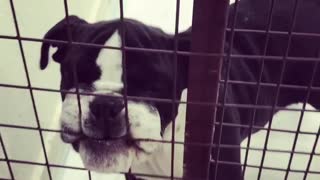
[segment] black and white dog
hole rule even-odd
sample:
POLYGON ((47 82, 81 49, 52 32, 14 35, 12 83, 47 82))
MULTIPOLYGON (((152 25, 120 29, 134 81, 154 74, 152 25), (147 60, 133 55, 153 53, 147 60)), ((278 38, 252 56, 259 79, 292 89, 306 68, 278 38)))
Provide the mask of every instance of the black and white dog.
MULTIPOLYGON (((289 41, 288 33, 272 33, 266 41, 266 34, 262 31, 267 28, 268 16, 271 0, 240 0, 235 28, 262 30, 261 33, 235 32, 231 50, 233 54, 250 55, 267 55, 265 59, 257 58, 231 58, 229 81, 234 82, 244 81, 248 84, 234 83, 228 84, 227 91, 226 103, 249 105, 255 104, 257 89, 255 85, 259 79, 262 66, 261 82, 266 84, 261 86, 256 105, 269 106, 275 105, 283 107, 293 103, 306 101, 316 108, 320 109, 320 92, 314 90, 307 96, 307 88, 313 79, 312 86, 320 87, 320 69, 312 59, 319 58, 320 36, 302 36, 301 33, 320 33, 320 5, 318 0, 307 0, 301 1, 297 13, 294 29, 295 33, 289 41), (285 65, 284 75, 281 83, 288 85, 281 88, 277 99, 277 86, 283 65, 285 65), (280 57, 289 56, 284 64, 280 57), (290 40, 290 49, 285 48, 290 40), (293 90, 292 86, 301 87, 293 90), (313 70, 316 75, 312 78, 313 70)), ((79 119, 77 95, 62 93, 63 105, 61 116, 62 138, 64 142, 72 144, 75 150, 79 152, 86 168, 101 172, 127 172, 129 168, 147 159, 150 155, 154 154, 161 143, 144 141, 138 139, 150 139, 161 140, 166 127, 172 122, 172 107, 171 103, 136 100, 128 100, 128 123, 125 117, 125 104, 123 99, 103 96, 92 96, 80 95, 81 115, 79 119)), ((57 47, 57 51, 52 56, 55 62, 60 63, 61 67, 61 90, 75 91, 75 80, 72 72, 75 68, 80 87, 79 91, 123 97, 124 91, 124 80, 126 80, 126 87, 128 96, 171 99, 174 79, 173 55, 167 53, 126 50, 123 54, 120 50, 91 47, 79 45, 71 45, 46 42, 42 44, 40 66, 42 70, 48 66, 49 46, 57 47), (126 61, 124 67, 123 55, 126 61)), ((129 47, 168 50, 174 49, 174 36, 165 33, 159 29, 145 25, 137 21, 125 19, 123 24, 124 30, 124 39, 121 35, 121 24, 118 20, 91 24, 75 16, 69 16, 71 27, 72 40, 77 42, 119 47, 123 45, 129 47)), ((291 26, 294 6, 294 0, 280 0, 275 2, 271 31, 288 32, 291 26)), ((249 128, 243 127, 224 126, 221 133, 217 130, 213 144, 217 142, 221 134, 222 144, 237 145, 250 133, 249 128)), ((230 106, 225 108, 224 123, 250 125, 254 113, 252 108, 238 108, 230 106)), ((179 98, 184 89, 188 87, 188 56, 178 55, 178 62, 176 92, 179 98)), ((242 179, 241 167, 229 164, 220 164, 217 175, 218 179, 242 179)), ((65 18, 49 30, 44 38, 48 39, 68 41, 67 24, 65 18)), ((254 126, 264 126, 272 117, 276 111, 266 108, 256 110, 254 122, 254 126)), ((240 163, 240 148, 222 148, 219 160, 240 163)), ((178 34, 178 50, 183 51, 190 51, 190 38, 191 30, 178 34)), ((232 25, 234 5, 230 5, 228 27, 232 25)), ((230 47, 231 33, 227 31, 226 38, 226 51, 230 47)), ((217 120, 221 121, 222 109, 218 109, 217 120)), ((222 65, 222 80, 227 68, 222 65)), ((218 100, 222 103, 222 91, 218 100)), ((215 157, 215 148, 212 155, 215 157)))

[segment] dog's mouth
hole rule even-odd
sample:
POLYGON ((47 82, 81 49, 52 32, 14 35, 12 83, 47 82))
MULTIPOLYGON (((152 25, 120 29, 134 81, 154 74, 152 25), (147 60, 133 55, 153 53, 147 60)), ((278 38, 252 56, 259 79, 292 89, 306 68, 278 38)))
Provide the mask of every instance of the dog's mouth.
MULTIPOLYGON (((109 139, 101 138, 92 138, 85 135, 81 134, 78 139, 72 142, 67 142, 65 141, 66 143, 70 143, 75 151, 79 153, 80 143, 85 141, 99 144, 103 144, 104 146, 112 148, 115 147, 112 145, 119 143, 117 142, 121 141, 129 147, 134 147, 138 149, 139 150, 144 151, 143 149, 139 147, 137 142, 140 141, 127 135, 125 135, 117 137, 111 138, 113 139, 107 138, 109 139)), ((62 138, 65 134, 69 134, 65 132, 63 132, 62 138)))
MULTIPOLYGON (((115 144, 118 141, 122 141, 126 142, 128 141, 129 143, 129 140, 127 140, 127 137, 122 137, 111 139, 96 139, 84 136, 83 137, 71 143, 71 144, 73 148, 76 152, 79 152, 80 144, 83 141, 89 141, 94 142, 100 144, 104 144, 106 146, 110 146, 111 148, 111 144, 115 144)), ((128 145, 130 144, 128 143, 127 143, 128 145)))
POLYGON ((60 136, 65 143, 71 144, 74 150, 79 153, 85 167, 90 170, 101 172, 127 172, 132 165, 145 161, 158 148, 160 144, 157 140, 162 140, 161 133, 160 135, 161 129, 160 116, 157 110, 152 108, 149 104, 138 102, 128 102, 128 120, 125 120, 125 111, 121 110, 118 114, 112 117, 112 113, 105 114, 107 108, 102 108, 98 113, 90 111, 96 109, 89 105, 91 101, 85 102, 86 98, 81 98, 83 105, 82 115, 80 119, 77 113, 77 100, 72 96, 66 99, 63 105, 62 114, 60 118, 62 131, 60 136), (145 141, 145 139, 149 139, 152 141, 145 141))
POLYGON ((137 139, 133 138, 130 134, 124 133, 123 133, 118 136, 109 137, 107 138, 91 137, 81 132, 79 133, 72 132, 71 130, 67 128, 62 128, 64 129, 61 134, 61 137, 64 142, 67 143, 71 144, 74 150, 79 153, 80 146, 81 142, 100 144, 101 144, 105 147, 112 148, 114 148, 116 144, 121 141, 122 143, 128 147, 132 147, 142 152, 149 153, 143 149, 144 148, 139 146, 141 139, 137 139))
MULTIPOLYGON (((139 140, 135 140, 131 137, 127 135, 115 138, 109 139, 99 139, 93 138, 83 135, 81 135, 78 139, 72 142, 69 142, 72 146, 75 151, 79 153, 82 160, 84 164, 85 168, 99 172, 127 172, 131 166, 134 161, 134 155, 141 154, 148 154, 143 148, 139 146, 139 140)), ((63 133, 64 135, 67 133, 63 133)))

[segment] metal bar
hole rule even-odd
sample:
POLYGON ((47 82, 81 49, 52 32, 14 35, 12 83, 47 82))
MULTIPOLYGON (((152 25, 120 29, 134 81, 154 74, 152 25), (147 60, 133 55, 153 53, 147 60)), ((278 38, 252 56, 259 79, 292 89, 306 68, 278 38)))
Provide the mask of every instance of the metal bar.
MULTIPOLYGON (((130 124, 128 116, 128 102, 127 83, 127 75, 126 56, 126 52, 125 45, 126 47, 125 40, 125 31, 126 31, 124 23, 124 13, 123 4, 123 0, 121 0, 119 1, 120 9, 120 29, 121 45, 120 49, 122 54, 122 60, 123 80, 124 85, 123 92, 123 96, 125 107, 125 116, 127 124, 128 131, 129 133, 129 124, 130 124)), ((131 169, 130 167, 128 174, 130 175, 131 173, 131 169)))
MULTIPOLYGON (((257 29, 245 29, 237 28, 236 27, 235 32, 250 33, 265 34, 265 30, 257 29)), ((292 32, 292 36, 309 37, 314 37, 312 38, 320 37, 320 35, 319 33, 315 33, 299 32, 292 32)), ((286 31, 279 31, 271 30, 268 32, 272 35, 288 35, 288 32, 286 31)), ((230 28, 226 28, 226 31, 231 31, 231 29, 230 28)))
POLYGON ((313 68, 312 76, 310 81, 309 83, 309 87, 307 93, 307 94, 303 103, 303 105, 299 119, 297 128, 294 139, 294 143, 292 147, 292 149, 290 155, 289 161, 287 169, 285 176, 285 180, 289 179, 288 178, 289 172, 291 168, 291 165, 293 158, 294 153, 296 146, 302 123, 302 122, 304 115, 307 103, 310 97, 311 91, 310 87, 311 87, 314 81, 315 77, 318 67, 319 62, 315 62, 313 68))
MULTIPOLYGON (((72 72, 76 89, 77 103, 79 112, 78 113, 79 121, 81 124, 82 110, 81 105, 81 101, 79 91, 79 85, 77 73, 77 66, 76 64, 72 64, 72 72)), ((67 28, 68 46, 71 46, 73 40, 71 28, 69 20, 68 4, 67 0, 64 0, 65 20, 66 19, 67 24, 67 28)))
POLYGON ((316 136, 315 141, 313 146, 312 151, 310 154, 310 155, 306 169, 305 173, 304 174, 303 180, 306 180, 307 178, 308 172, 309 174, 311 164, 314 156, 314 152, 315 154, 316 152, 315 153, 316 149, 319 139, 320 133, 320 126, 318 129, 318 132, 316 136))
POLYGON ((123 4, 123 0, 121 0, 119 1, 120 5, 120 17, 121 25, 120 29, 121 35, 121 45, 120 49, 122 54, 123 68, 123 74, 124 88, 124 92, 125 110, 125 117, 128 124, 129 124, 128 113, 128 102, 127 85, 127 80, 126 57, 125 48, 124 50, 125 44, 125 29, 126 31, 124 24, 124 17, 123 4))
MULTIPOLYGON (((268 15, 268 20, 267 29, 265 33, 265 42, 264 46, 263 55, 266 55, 269 42, 270 33, 272 23, 275 1, 276 0, 272 0, 271 3, 268 15)), ((255 104, 253 105, 258 105, 258 103, 261 87, 260 85, 262 80, 265 62, 265 59, 263 58, 261 63, 259 77, 256 86, 257 86, 257 90, 255 100, 255 104)), ((254 109, 253 114, 253 116, 250 125, 248 138, 247 143, 247 147, 251 146, 250 145, 252 132, 256 116, 256 110, 258 109, 254 109)), ((246 167, 248 159, 249 151, 250 150, 246 149, 245 156, 244 164, 243 169, 243 180, 245 176, 246 167)))
MULTIPOLYGON (((30 95, 34 112, 35 117, 36 119, 36 123, 38 128, 41 128, 40 122, 37 110, 34 96, 33 91, 30 87, 31 87, 31 80, 30 78, 26 60, 22 43, 23 42, 19 39, 18 38, 19 47, 23 64, 24 69, 27 81, 28 88, 30 95)), ((40 135, 41 144, 44 155, 45 160, 45 164, 47 168, 49 179, 50 180, 52 180, 52 176, 51 173, 49 165, 48 167, 49 162, 48 157, 46 151, 44 140, 43 136, 42 131, 39 131, 40 135)), ((17 19, 14 5, 13 0, 10 0, 10 4, 11 10, 13 16, 14 24, 16 32, 17 37, 20 37, 20 32, 17 19)))
MULTIPOLYGON (((240 124, 226 123, 224 121, 223 126, 235 127, 244 128, 250 129, 250 125, 242 125, 240 124)), ((270 128, 271 131, 279 132, 288 133, 296 133, 296 131, 290 130, 279 129, 273 128, 275 129, 271 128, 270 128)), ((252 126, 253 129, 260 130, 266 130, 266 131, 270 129, 260 126, 252 126)), ((316 135, 315 134, 317 133, 307 132, 300 132, 300 134, 316 135)), ((216 125, 220 125, 220 123, 218 122, 216 123, 214 124, 216 125)))
MULTIPOLYGON (((217 144, 210 144, 192 143, 188 143, 176 141, 175 144, 180 145, 191 146, 206 147, 213 146, 211 147, 216 147, 219 145, 217 144)), ((144 139, 137 139, 135 140, 150 142, 156 142, 166 144, 171 144, 171 141, 166 140, 162 140, 144 139)), ((291 150, 275 149, 267 149, 268 152, 280 153, 284 154, 288 154, 292 152, 291 150)), ((320 153, 315 152, 301 151, 294 151, 295 154, 304 155, 311 155, 320 156, 320 153)), ((227 149, 238 149, 239 147, 235 145, 225 144, 220 144, 220 148, 227 149)), ((249 147, 250 148, 245 147, 241 147, 241 149, 245 150, 248 149, 254 151, 261 151, 265 150, 263 148, 259 148, 249 147)), ((0 160, 4 161, 8 161, 5 159, 1 159, 0 157, 0 160)), ((318 136, 320 134, 315 134, 315 136, 318 136)), ((13 159, 9 159, 7 160, 11 160, 13 159)), ((29 160, 28 162, 30 162, 29 160)), ((33 163, 32 161, 31 163, 33 163)), ((34 163, 36 163, 35 161, 34 163)))
MULTIPOLYGON (((62 168, 78 170, 82 170, 86 171, 86 169, 85 168, 69 166, 66 166, 54 164, 49 164, 50 167, 62 168)), ((45 166, 45 164, 43 163, 39 163, 26 161, 18 160, 7 160, 11 163, 29 164, 36 165, 45 166)), ((164 178, 169 179, 172 177, 168 176, 165 176, 149 174, 139 173, 134 173, 134 175, 149 177, 164 178)), ((227 161, 219 161, 220 164, 229 164, 241 166, 243 165, 240 163, 231 162, 227 161)), ((267 167, 263 167, 263 169, 275 170, 280 171, 286 171, 286 169, 280 168, 267 167)), ((309 171, 310 174, 320 174, 320 171, 309 171)), ((249 167, 255 168, 259 168, 259 166, 253 165, 246 165, 249 167)), ((300 170, 292 170, 292 172, 298 172, 302 173, 306 171, 300 170)), ((181 179, 183 178, 175 177, 175 179, 181 179)), ((5 161, 4 159, 0 159, 0 161, 5 161)), ((124 172, 120 172, 120 174, 125 174, 124 172)), ((195 179, 199 179, 201 178, 197 178, 195 179)), ((213 161, 212 159, 211 164, 213 161)))
MULTIPOLYGON (((204 52, 223 53, 224 45, 225 29, 227 21, 227 10, 229 5, 229 1, 221 0, 199 0, 194 2, 192 29, 192 37, 191 52, 204 52)), ((188 101, 217 102, 218 83, 220 74, 221 57, 215 58, 195 57, 191 57, 189 64, 188 101), (205 82, 206 88, 202 88, 205 82)), ((214 131, 214 127, 211 126, 215 120, 215 115, 216 107, 212 108, 208 107, 201 107, 188 104, 187 109, 186 129, 185 138, 186 143, 193 142, 210 143, 213 141, 214 131)), ((209 171, 211 152, 212 146, 208 148, 203 148, 189 147, 184 149, 184 162, 185 166, 184 173, 184 177, 189 179, 200 178, 209 179, 209 171)))
MULTIPOLYGON (((262 167, 255 165, 247 165, 247 167, 256 168, 260 168, 270 170, 280 171, 284 172, 287 170, 283 168, 268 167, 264 166, 266 167, 262 167)), ((219 164, 226 164, 239 166, 243 166, 243 164, 235 162, 222 161, 218 161, 219 164)), ((306 171, 300 170, 295 169, 290 171, 298 173, 303 173, 306 171)), ((310 174, 320 174, 320 171, 309 171, 310 174)), ((213 163, 215 163, 213 159, 212 162, 213 163)))
POLYGON ((90 170, 86 171, 88 172, 88 179, 91 180, 92 179, 91 172, 90 170))
POLYGON ((8 168, 11 179, 13 180, 15 179, 11 165, 9 162, 9 160, 6 149, 4 143, 1 133, 0 134, 0 142, 4 156, 5 159, 4 160, 6 161, 8 168))
MULTIPOLYGON (((266 30, 256 29, 251 29, 235 28, 234 30, 235 32, 246 33, 250 33, 265 34, 266 30)), ((320 33, 301 32, 292 32, 292 36, 308 37, 312 37, 315 38, 320 37, 320 33)), ((270 30, 269 34, 270 33, 272 35, 288 35, 288 32, 286 31, 280 31, 270 30)), ((0 38, 9 39, 15 39, 18 37, 7 35, 0 35, 0 38)), ((225 30, 228 32, 232 31, 231 30, 231 28, 226 28, 225 30)), ((25 37, 23 38, 30 39, 37 39, 35 38, 31 38, 25 37)), ((65 45, 67 43, 66 41, 65 45)))
MULTIPOLYGON (((167 176, 155 175, 151 174, 137 173, 131 173, 134 175, 147 177, 151 178, 149 177, 158 178, 162 178, 169 179, 171 178, 167 176)), ((66 166, 51 164, 50 167, 61 168, 67 169, 80 170, 86 171, 86 169, 84 168, 74 167, 70 166, 66 166)), ((39 163, 33 163, 20 161, 14 160, 9 161, 12 162, 24 164, 28 164, 39 165, 43 166, 43 164, 39 163)), ((119 174, 123 174, 123 175, 127 173, 123 172, 119 172, 119 174)), ((180 179, 182 178, 176 177, 174 178, 176 179, 180 179)))
MULTIPOLYGON (((301 85, 281 84, 280 86, 283 90, 284 88, 288 89, 303 90, 308 90, 308 86, 302 85, 301 85)), ((30 87, 34 90, 45 91, 53 92, 57 92, 61 93, 61 92, 73 94, 77 94, 75 92, 68 90, 62 90, 45 88, 37 87, 30 87)), ((252 86, 256 86, 256 83, 254 82, 250 82, 234 80, 228 80, 228 84, 243 85, 252 86)), ((25 89, 29 88, 27 86, 19 85, 4 84, 0 83, 0 87, 17 88, 21 89, 25 89)), ((262 87, 275 87, 277 86, 276 83, 267 83, 261 82, 260 85, 262 87)), ((320 87, 311 86, 310 89, 313 91, 320 91, 320 87)), ((105 95, 95 94, 91 94, 80 92, 78 93, 84 95, 90 95, 103 96, 105 95)), ((222 84, 226 81, 224 80, 219 80, 219 83, 222 84)), ((201 104, 207 104, 209 105, 213 103, 202 103, 198 102, 201 104)), ((160 99, 164 100, 168 100, 170 99, 157 98, 160 99)))
MULTIPOLYGON (((272 112, 268 126, 268 129, 270 129, 272 125, 273 117, 273 115, 275 111, 275 107, 278 103, 279 96, 280 92, 280 85, 282 82, 284 76, 284 72, 286 67, 287 58, 289 53, 292 37, 292 33, 295 23, 296 19, 299 0, 295 0, 294 8, 293 13, 290 29, 288 35, 288 41, 286 51, 283 57, 283 59, 281 71, 279 81, 277 87, 275 100, 273 105, 272 112)), ((260 180, 261 179, 262 169, 264 163, 266 151, 263 151, 262 156, 262 157, 258 174, 258 180, 260 180)), ((264 149, 268 149, 267 148, 270 132, 270 130, 268 130, 267 133, 264 146, 264 149)))
MULTIPOLYGON (((285 88, 287 89, 304 90, 308 90, 308 86, 302 85, 280 84, 282 85, 279 86, 283 89, 285 88)), ((53 92, 57 92, 61 93, 61 92, 73 94, 77 94, 76 93, 69 90, 64 90, 52 89, 37 87, 30 87, 34 90, 45 91, 53 92)), ((234 80, 228 80, 228 84, 243 85, 252 86, 256 86, 256 83, 254 82, 250 82, 234 80)), ((4 84, 0 83, 0 87, 16 88, 23 89, 27 89, 28 87, 26 86, 18 85, 4 84)), ((261 82, 260 85, 262 87, 275 87, 278 85, 275 83, 267 83, 261 82)), ((320 87, 312 86, 309 88, 313 91, 320 91, 320 87)), ((79 92, 79 94, 86 95, 91 95, 102 96, 104 95, 96 94, 92 94, 94 93, 89 94, 87 93, 79 92)), ((226 81, 224 80, 219 80, 219 83, 222 84, 226 81)), ((201 104, 207 104, 209 105, 213 103, 202 103, 198 102, 201 104)), ((160 99, 164 100, 168 100, 170 99, 157 98, 160 99)))
MULTIPOLYGON (((29 88, 25 86, 18 85, 0 84, 0 87, 12 88, 27 89, 42 91, 55 92, 62 92, 72 94, 76 94, 75 92, 66 90, 58 90, 45 88, 31 87, 29 88)), ((255 106, 252 104, 241 104, 227 103, 226 102, 225 107, 247 108, 256 109, 272 109, 272 106, 266 105, 259 105, 255 106)), ((132 96, 128 96, 128 100, 143 100, 147 101, 156 102, 171 103, 172 101, 173 100, 160 98, 142 97, 132 96)), ((201 106, 221 107, 223 105, 220 103, 207 103, 196 101, 191 101, 189 102, 176 100, 175 103, 184 104, 189 104, 201 106)), ((88 95, 105 97, 122 98, 116 96, 104 94, 96 94, 88 92, 79 92, 80 95, 88 95)), ((301 111, 301 108, 290 108, 279 106, 275 106, 275 110, 296 111, 301 111)), ((319 113, 319 111, 317 110, 310 110, 306 109, 305 112, 315 112, 319 113)), ((319 88, 314 88, 315 90, 319 90, 319 88)))
MULTIPOLYGON (((36 130, 47 132, 57 133, 61 133, 62 131, 60 130, 48 129, 29 127, 16 125, 2 124, 0 122, 0 127, 4 127, 21 129, 36 130)), ((241 128, 245 128, 249 129, 250 127, 249 125, 245 125, 228 123, 224 122, 223 125, 224 126, 234 127, 241 128)), ((278 129, 274 129, 270 128, 270 131, 281 132, 286 133, 290 133, 295 134, 296 132, 297 131, 290 130, 278 129)), ((183 143, 176 141, 174 142, 180 144, 203 145, 210 145, 210 143, 198 143, 194 142, 188 143, 183 143)), ((298 133, 308 135, 317 135, 317 133, 309 132, 305 131, 301 131, 298 133)), ((268 128, 264 128, 263 126, 252 126, 253 129, 262 130, 268 130, 268 128)), ((146 141, 165 142, 172 142, 163 140, 159 141, 160 140, 145 139, 146 141)), ((220 125, 219 121, 214 124, 216 125, 220 125)), ((139 140, 144 140, 142 139, 136 139, 139 140)))
MULTIPOLYGON (((284 88, 288 89, 305 90, 309 89, 308 88, 308 86, 300 85, 282 84, 280 84, 280 86, 283 90, 284 88)), ((257 82, 250 82, 246 81, 232 80, 228 80, 228 84, 232 84, 243 85, 257 86, 257 82)), ((261 87, 275 87, 278 85, 275 83, 267 83, 259 81, 258 82, 260 82, 259 85, 261 87)), ((320 88, 318 87, 312 87, 311 85, 310 89, 314 91, 316 90, 320 90, 320 88)), ((224 83, 225 80, 220 80, 219 84, 224 83)), ((316 60, 315 62, 317 62, 316 60)))
MULTIPOLYGON (((87 171, 87 169, 85 168, 69 166, 65 166, 56 164, 49 164, 50 167, 60 168, 69 169, 78 170, 87 171)), ((46 166, 44 163, 33 162, 18 160, 7 160, 11 163, 14 163, 27 164, 31 165, 46 166)), ((156 175, 152 174, 138 173, 131 173, 134 175, 155 178, 162 178, 169 179, 172 177, 168 176, 156 175)), ((126 172, 119 172, 119 174, 126 174, 126 172)), ((182 180, 182 178, 176 177, 173 178, 176 179, 180 179, 182 180)), ((0 159, 0 161, 5 161, 2 159, 0 159)))
POLYGON ((176 0, 176 4, 175 25, 174 39, 174 43, 173 66, 173 74, 174 78, 173 80, 172 99, 172 118, 171 116, 172 121, 172 125, 171 148, 171 180, 175 179, 174 178, 174 170, 175 152, 175 136, 176 120, 175 122, 176 114, 176 104, 175 102, 177 98, 176 90, 177 90, 177 69, 178 53, 177 55, 178 47, 178 40, 177 38, 179 30, 179 25, 180 5, 180 0, 176 0))
MULTIPOLYGON (((59 44, 68 44, 68 41, 57 40, 45 39, 30 38, 24 37, 6 36, 0 35, 0 39, 19 40, 25 41, 40 42, 45 42, 59 44)), ((246 58, 246 60, 254 60, 264 58, 270 60, 278 61, 282 61, 283 57, 281 56, 265 56, 259 55, 239 54, 231 54, 230 58, 235 59, 233 60, 246 58)), ((130 47, 124 46, 125 51, 146 52, 162 53, 167 54, 174 54, 174 51, 172 50, 155 49, 149 48, 130 47)), ((179 55, 197 56, 212 57, 226 57, 227 55, 228 54, 222 53, 214 53, 196 52, 180 51, 175 52, 179 55)), ((83 46, 98 48, 115 49, 121 50, 121 48, 96 44, 91 43, 75 42, 71 42, 72 45, 76 45, 83 46)), ((288 56, 287 59, 291 61, 319 61, 319 59, 318 58, 308 57, 292 57, 288 56)))
MULTIPOLYGON (((80 125, 81 127, 82 116, 81 99, 79 92, 79 84, 77 72, 77 64, 73 63, 75 64, 72 64, 72 71, 73 79, 75 84, 77 100, 78 110, 78 116, 80 125)), ((67 32, 68 44, 66 45, 70 46, 72 45, 73 37, 70 23, 69 19, 69 15, 68 0, 64 0, 64 5, 65 17, 67 24, 67 32)), ((89 169, 88 172, 88 179, 91 180, 91 174, 89 169)))

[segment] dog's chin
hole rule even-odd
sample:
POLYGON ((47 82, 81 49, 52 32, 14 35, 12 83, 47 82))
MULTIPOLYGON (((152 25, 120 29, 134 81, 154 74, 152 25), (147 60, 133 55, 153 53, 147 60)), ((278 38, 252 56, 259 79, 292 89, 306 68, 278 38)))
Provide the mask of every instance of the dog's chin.
POLYGON ((125 141, 120 139, 118 140, 107 141, 88 139, 84 139, 79 142, 79 153, 86 169, 94 171, 108 173, 124 172, 128 172, 128 171, 132 164, 134 155, 134 149, 128 145, 125 141))

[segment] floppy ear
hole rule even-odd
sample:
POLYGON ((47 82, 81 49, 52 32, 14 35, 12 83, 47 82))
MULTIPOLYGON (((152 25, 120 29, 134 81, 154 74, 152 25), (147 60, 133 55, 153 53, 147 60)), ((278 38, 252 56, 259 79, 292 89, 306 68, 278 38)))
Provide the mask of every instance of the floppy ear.
MULTIPOLYGON (((60 63, 61 61, 64 57, 68 47, 67 44, 45 42, 44 42, 43 43, 41 48, 40 63, 40 67, 42 70, 46 68, 48 64, 49 49, 51 45, 54 47, 58 47, 57 51, 53 54, 53 58, 56 62, 60 63)), ((54 26, 45 34, 44 39, 58 40, 67 41, 68 39, 67 25, 67 21, 66 18, 59 22, 54 26)), ((73 34, 78 25, 85 23, 87 23, 85 20, 81 19, 76 16, 70 16, 68 17, 71 33, 73 34)))

